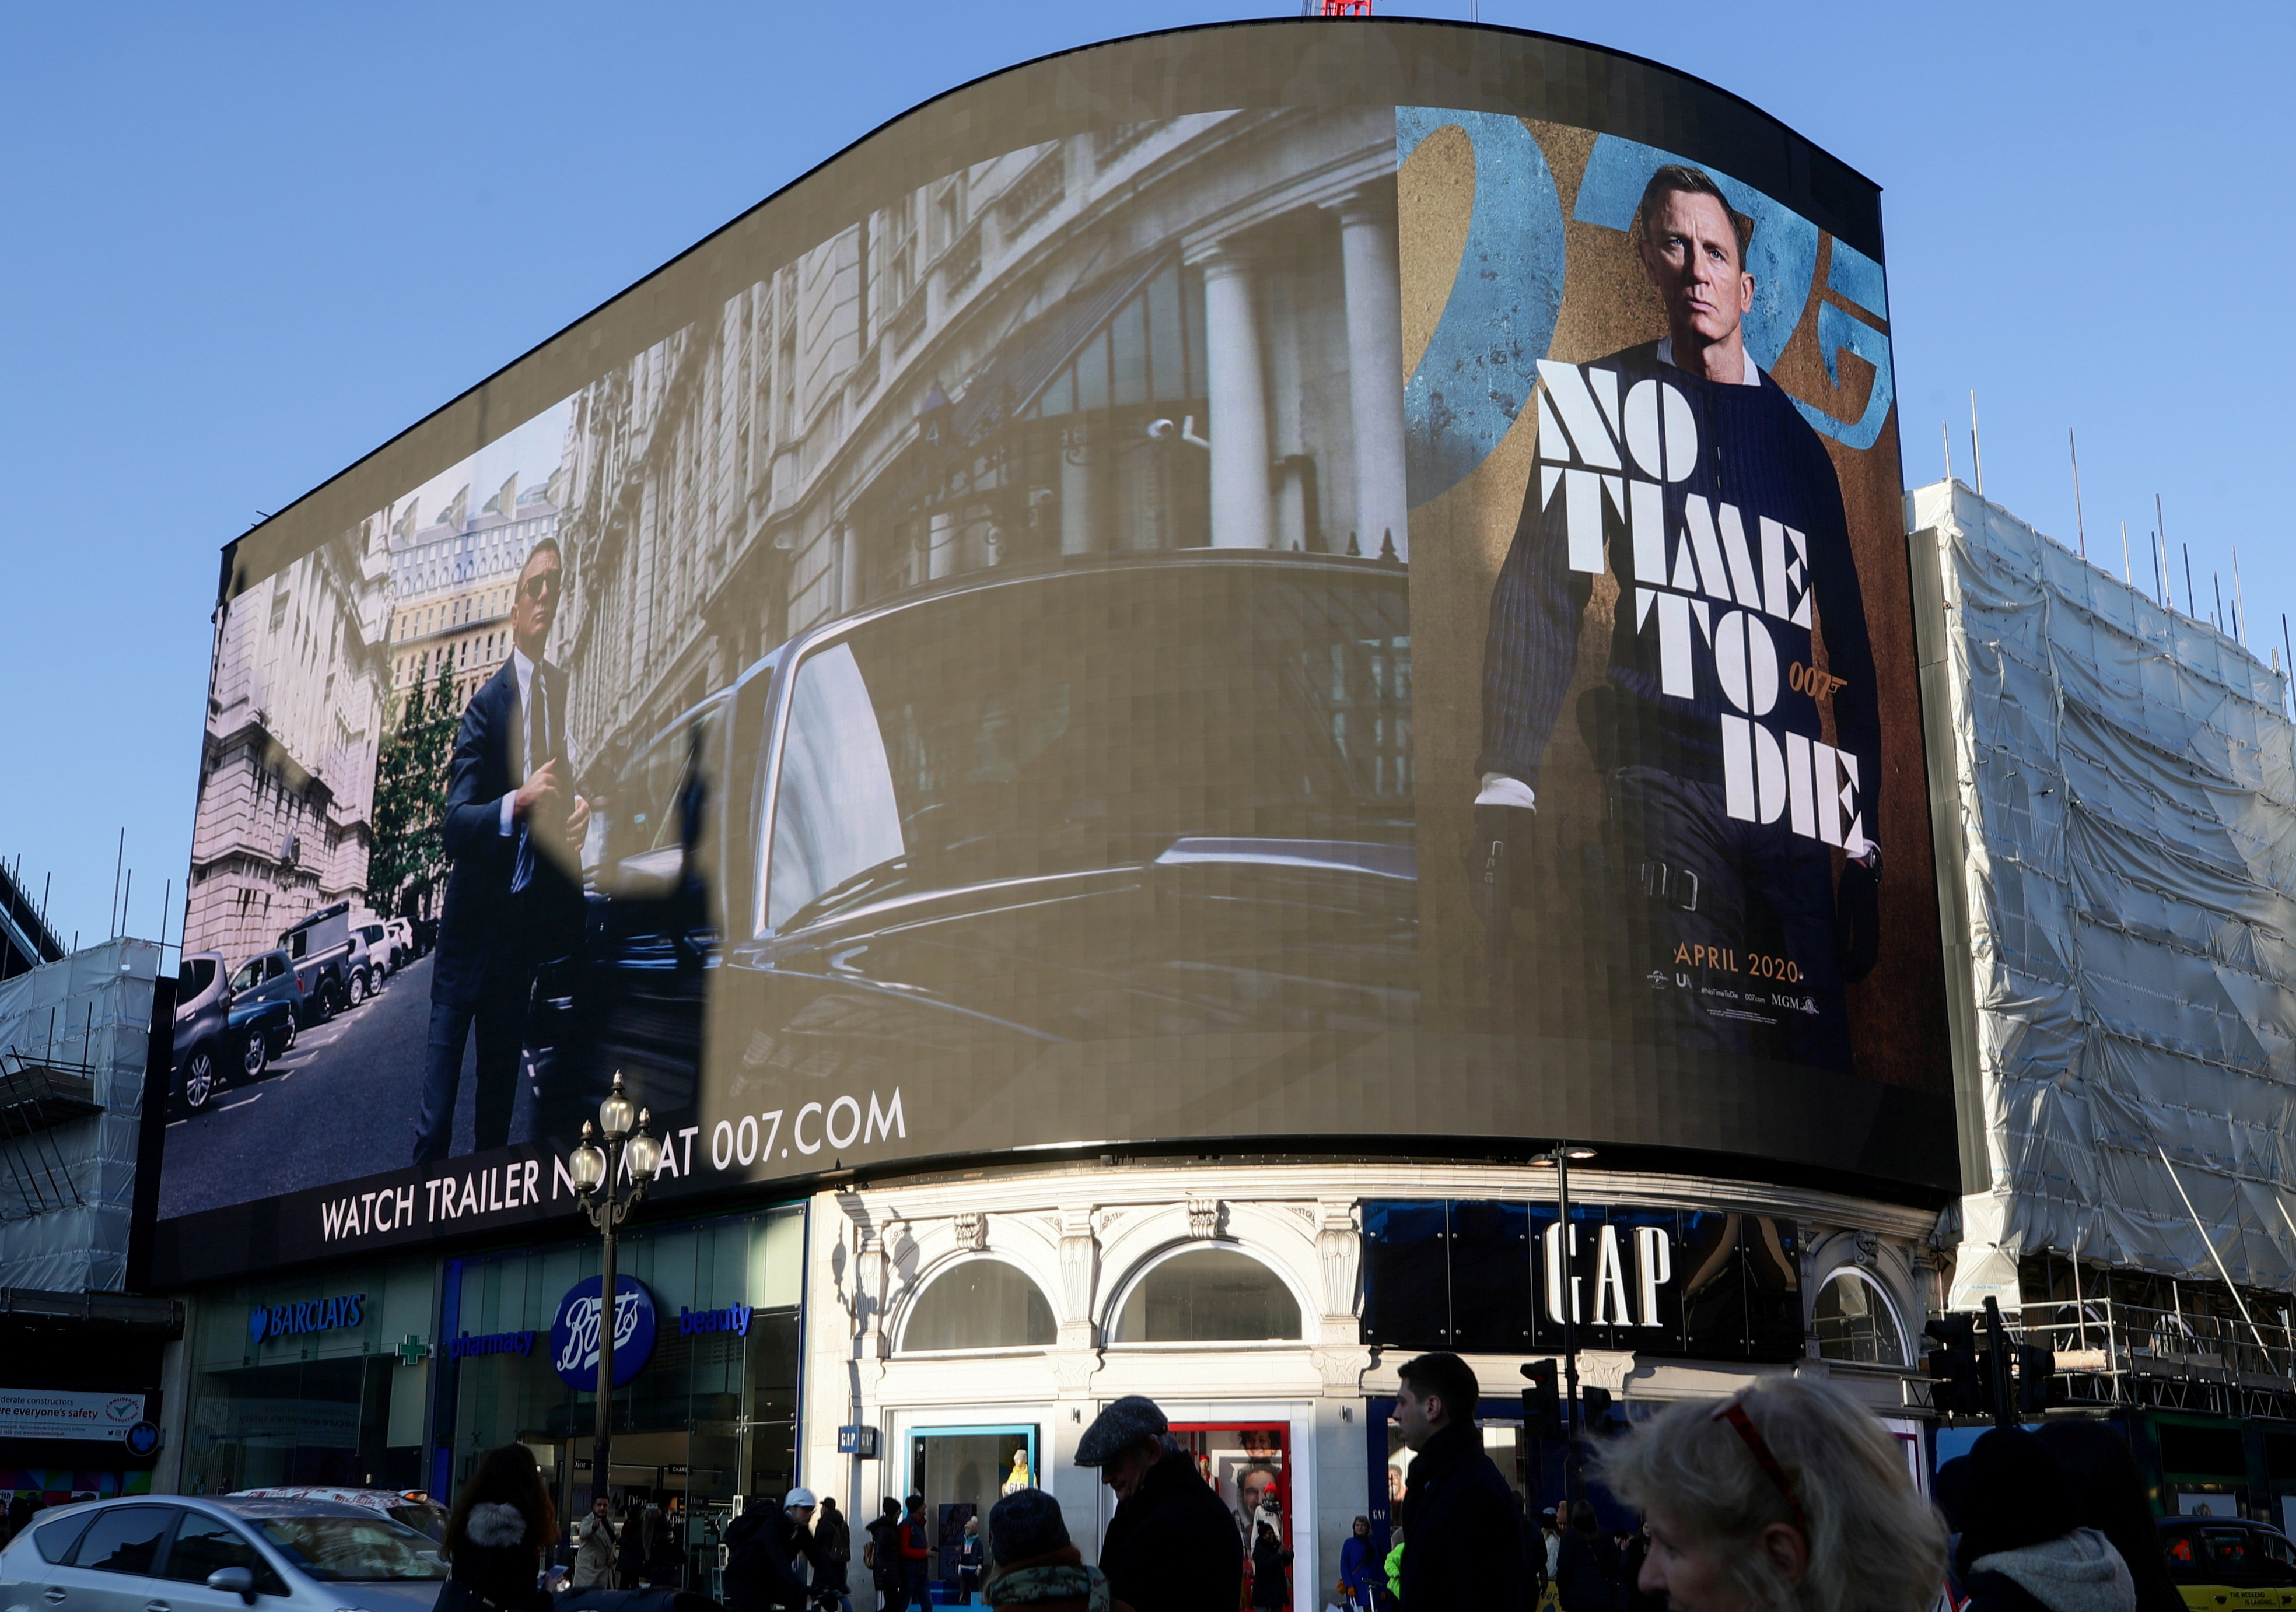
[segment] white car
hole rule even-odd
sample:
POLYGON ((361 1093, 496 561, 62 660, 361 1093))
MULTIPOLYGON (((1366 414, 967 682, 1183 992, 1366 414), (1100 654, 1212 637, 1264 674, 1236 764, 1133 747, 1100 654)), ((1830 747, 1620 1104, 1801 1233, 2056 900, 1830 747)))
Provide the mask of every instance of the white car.
POLYGON ((275 1485, 234 1492, 227 1499, 274 1499, 314 1500, 356 1506, 384 1515, 437 1539, 442 1539, 448 1517, 447 1510, 419 1491, 393 1491, 386 1489, 310 1485, 275 1485))
POLYGON ((365 914, 354 921, 353 930, 365 941, 375 985, 399 970, 405 961, 411 960, 412 949, 395 931, 392 924, 372 914, 365 914))
POLYGON ((262 1612, 430 1612, 450 1570, 431 1537, 367 1508, 316 1500, 152 1495, 45 1510, 0 1553, 0 1608, 7 1612, 242 1612, 259 1606, 262 1612))

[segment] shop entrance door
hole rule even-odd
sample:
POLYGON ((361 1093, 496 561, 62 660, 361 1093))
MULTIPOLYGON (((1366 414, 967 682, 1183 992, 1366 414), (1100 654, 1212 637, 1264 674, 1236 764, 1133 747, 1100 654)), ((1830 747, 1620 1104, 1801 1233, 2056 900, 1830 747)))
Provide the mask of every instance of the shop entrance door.
POLYGON ((1192 1453, 1200 1474, 1220 1498, 1235 1521, 1245 1558, 1247 1584, 1250 1581, 1251 1549, 1263 1521, 1275 1529, 1281 1549, 1294 1549, 1295 1534, 1292 1500, 1292 1467, 1288 1425, 1281 1421, 1215 1424, 1174 1424, 1169 1430, 1192 1453))
POLYGON ((1028 1485, 1040 1485, 1039 1428, 1037 1424, 988 1424, 912 1429, 910 1436, 910 1491, 922 1495, 931 1527, 931 1577, 937 1582, 956 1582, 956 1559, 966 1520, 977 1515, 983 1520, 1013 1476, 1016 1452, 1024 1458, 1028 1485))
MULTIPOLYGON (((683 1559, 681 1587, 718 1596, 716 1545, 731 1517, 740 1474, 740 1441, 731 1424, 699 1423, 690 1429, 617 1431, 612 1440, 610 1485, 615 1510, 626 1531, 635 1523, 643 1535, 668 1531, 668 1544, 656 1546, 653 1560, 683 1559), (660 1509, 657 1521, 644 1520, 648 1507, 660 1509)), ((593 1485, 592 1438, 586 1436, 563 1441, 557 1498, 561 1517, 578 1519, 587 1515, 593 1485)))

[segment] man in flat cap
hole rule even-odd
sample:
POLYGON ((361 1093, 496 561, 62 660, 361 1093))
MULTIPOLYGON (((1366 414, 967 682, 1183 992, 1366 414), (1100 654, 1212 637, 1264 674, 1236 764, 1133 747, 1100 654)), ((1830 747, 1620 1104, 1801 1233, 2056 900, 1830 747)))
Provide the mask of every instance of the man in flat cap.
POLYGON ((1233 1517, 1182 1447, 1168 1436, 1168 1420, 1158 1406, 1145 1396, 1128 1395, 1108 1404, 1085 1433, 1075 1457, 1079 1467, 1098 1468, 1119 1503, 1103 1538, 1100 1563, 1114 1599, 1138 1612, 1234 1612, 1241 1599, 1243 1551, 1233 1517))

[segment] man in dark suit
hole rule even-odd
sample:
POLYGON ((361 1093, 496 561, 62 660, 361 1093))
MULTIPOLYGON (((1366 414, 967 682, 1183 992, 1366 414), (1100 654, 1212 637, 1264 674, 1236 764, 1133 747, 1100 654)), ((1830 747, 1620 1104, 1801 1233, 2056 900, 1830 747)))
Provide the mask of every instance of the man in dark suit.
POLYGON ((441 838, 451 864, 434 963, 426 1075, 414 1154, 417 1165, 430 1165, 449 1155, 464 1048, 475 1024, 475 1150, 485 1150, 506 1144, 535 966, 557 953, 580 923, 582 893, 566 870, 587 825, 589 805, 573 790, 563 747, 564 674, 541 659, 562 598, 562 562, 555 540, 545 537, 529 554, 511 608, 514 652, 500 671, 476 693, 463 715, 452 757, 441 838))

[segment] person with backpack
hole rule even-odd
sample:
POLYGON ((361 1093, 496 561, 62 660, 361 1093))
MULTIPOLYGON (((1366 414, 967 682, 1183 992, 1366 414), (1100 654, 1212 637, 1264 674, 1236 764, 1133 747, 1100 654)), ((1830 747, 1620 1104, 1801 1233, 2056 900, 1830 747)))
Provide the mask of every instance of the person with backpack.
POLYGON ((762 1505, 749 1508, 727 1527, 722 1541, 728 1555, 722 1582, 727 1612, 804 1612, 810 1595, 801 1563, 809 1559, 810 1530, 817 1502, 812 1492, 800 1486, 791 1489, 779 1507, 762 1505))
POLYGON ((865 1547, 864 1564, 871 1572, 873 1586, 879 1593, 881 1612, 901 1612, 900 1602, 904 1577, 898 1543, 902 1507, 898 1501, 889 1496, 883 1500, 880 1516, 866 1526, 871 1542, 865 1547))
POLYGON ((851 1554, 851 1534, 849 1524, 832 1495, 823 1495, 812 1526, 814 1582, 816 1592, 835 1596, 843 1612, 853 1612, 849 1589, 849 1568, 851 1554))

